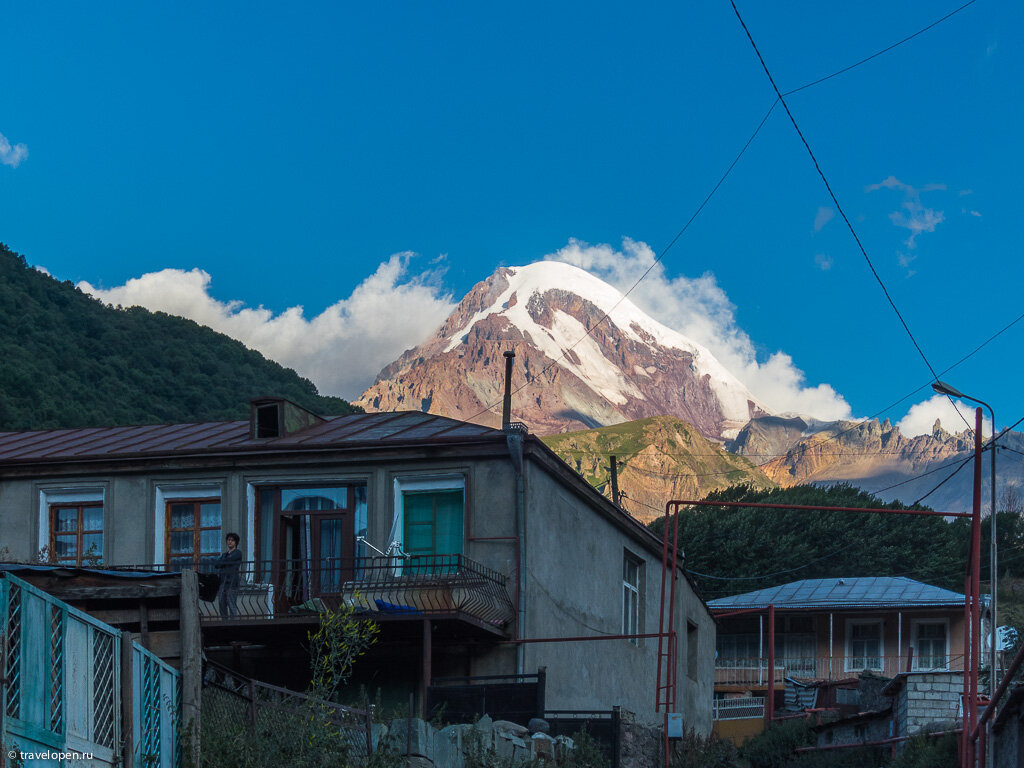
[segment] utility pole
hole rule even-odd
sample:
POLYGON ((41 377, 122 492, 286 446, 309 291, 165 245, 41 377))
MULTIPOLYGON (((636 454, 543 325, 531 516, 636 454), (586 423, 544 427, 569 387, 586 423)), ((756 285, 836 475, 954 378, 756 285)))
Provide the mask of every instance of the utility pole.
POLYGON ((620 506, 620 495, 618 486, 617 465, 616 456, 612 455, 610 457, 610 465, 606 468, 610 473, 610 479, 612 495, 612 500, 615 506, 620 506))

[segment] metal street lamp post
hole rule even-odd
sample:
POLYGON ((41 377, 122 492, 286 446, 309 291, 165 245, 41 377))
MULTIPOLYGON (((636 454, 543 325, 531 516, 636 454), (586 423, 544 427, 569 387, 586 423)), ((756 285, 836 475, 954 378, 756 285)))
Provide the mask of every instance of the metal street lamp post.
MULTIPOLYGON (((992 422, 991 463, 990 553, 990 610, 991 622, 990 645, 990 696, 994 696, 997 683, 997 662, 996 637, 998 624, 997 619, 997 578, 996 483, 996 422, 992 406, 982 400, 966 395, 950 385, 938 380, 930 386, 936 393, 977 403, 984 406, 989 410, 992 422)), ((993 753, 989 749, 989 757, 993 753)))

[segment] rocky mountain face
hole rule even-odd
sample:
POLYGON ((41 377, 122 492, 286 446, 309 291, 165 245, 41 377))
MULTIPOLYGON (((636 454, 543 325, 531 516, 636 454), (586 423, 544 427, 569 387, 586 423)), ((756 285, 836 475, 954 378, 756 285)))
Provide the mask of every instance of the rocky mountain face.
POLYGON ((663 515, 666 500, 702 498, 712 491, 739 484, 749 484, 759 488, 772 488, 778 485, 746 458, 725 451, 720 445, 705 438, 691 425, 674 417, 654 417, 607 427, 549 436, 541 439, 558 455, 604 494, 611 498, 609 456, 616 455, 620 493, 624 494, 620 506, 645 524, 663 515))
MULTIPOLYGON (((966 429, 959 433, 947 432, 937 421, 931 434, 907 437, 887 420, 846 421, 810 426, 803 420, 758 417, 752 420, 727 447, 748 458, 772 480, 784 487, 804 483, 848 482, 888 501, 897 499, 909 504, 927 494, 948 477, 948 481, 927 496, 924 502, 936 510, 968 511, 971 503, 973 479, 970 462, 974 449, 974 438, 966 429), (968 465, 956 471, 966 461, 968 465)), ((1024 451, 1024 434, 1009 431, 998 439, 1000 449, 997 462, 999 489, 1024 487, 1024 456, 1016 451, 1024 451)), ((988 510, 990 454, 985 452, 982 496, 988 510)))
POLYGON ((751 418, 768 412, 705 348, 650 318, 612 287, 579 268, 558 262, 541 262, 524 267, 502 268, 471 290, 441 327, 422 345, 406 352, 384 370, 356 402, 368 411, 419 410, 496 426, 500 424, 505 349, 516 351, 512 418, 525 422, 539 435, 606 426, 653 416, 670 415, 694 425, 701 435, 717 441, 734 437, 751 418))

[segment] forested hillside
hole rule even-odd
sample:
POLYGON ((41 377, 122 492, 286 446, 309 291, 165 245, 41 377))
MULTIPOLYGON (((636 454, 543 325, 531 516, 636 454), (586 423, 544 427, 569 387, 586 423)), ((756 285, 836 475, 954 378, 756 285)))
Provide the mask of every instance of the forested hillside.
POLYGON ((82 293, 69 282, 62 283, 27 265, 24 258, 0 243, 0 430, 9 430, 183 422, 248 418, 248 399, 264 395, 283 396, 323 416, 353 412, 353 407, 342 399, 319 395, 312 383, 240 343, 188 320, 135 307, 127 309, 111 308, 82 293))
MULTIPOLYGON (((943 517, 845 512, 788 511, 760 508, 699 507, 679 512, 679 541, 686 554, 686 565, 707 600, 805 579, 874 576, 900 576, 962 592, 969 534, 967 520, 946 521, 943 517)), ((708 500, 823 506, 907 508, 898 502, 883 503, 870 494, 846 484, 826 488, 805 485, 782 489, 764 490, 741 486, 709 494, 708 500)), ((1020 569, 1024 540, 1019 511, 999 515, 1001 573, 1008 575, 1020 569)), ((982 580, 989 579, 987 553, 982 562, 982 580)), ((663 520, 650 525, 660 537, 663 520)), ((988 541, 988 523, 984 521, 983 541, 988 541)))

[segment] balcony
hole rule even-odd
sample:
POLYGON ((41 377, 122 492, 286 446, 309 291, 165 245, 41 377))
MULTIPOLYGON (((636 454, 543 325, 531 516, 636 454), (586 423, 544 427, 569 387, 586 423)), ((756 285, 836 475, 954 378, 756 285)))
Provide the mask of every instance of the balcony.
POLYGON ((738 698, 714 699, 712 703, 712 717, 713 721, 755 719, 763 719, 765 715, 765 697, 744 697, 738 698))
MULTIPOLYGON (((892 677, 907 670, 908 657, 905 653, 901 656, 886 656, 866 658, 838 656, 812 657, 780 657, 775 660, 774 678, 777 687, 781 687, 787 677, 815 680, 835 680, 854 677, 866 670, 885 677, 892 677)), ((767 685, 768 675, 768 657, 738 659, 716 658, 714 682, 716 686, 763 687, 767 685)), ((911 672, 935 671, 963 671, 963 655, 944 656, 914 657, 911 663, 911 672)))
POLYGON ((379 621, 411 619, 459 619, 501 636, 514 619, 515 610, 507 589, 507 577, 462 555, 426 555, 403 557, 373 557, 245 561, 239 565, 239 584, 233 600, 224 605, 216 589, 217 579, 211 562, 127 566, 132 570, 169 571, 196 568, 201 576, 201 618, 204 626, 240 622, 298 622, 314 620, 321 613, 345 605, 354 608, 358 614, 379 621))

